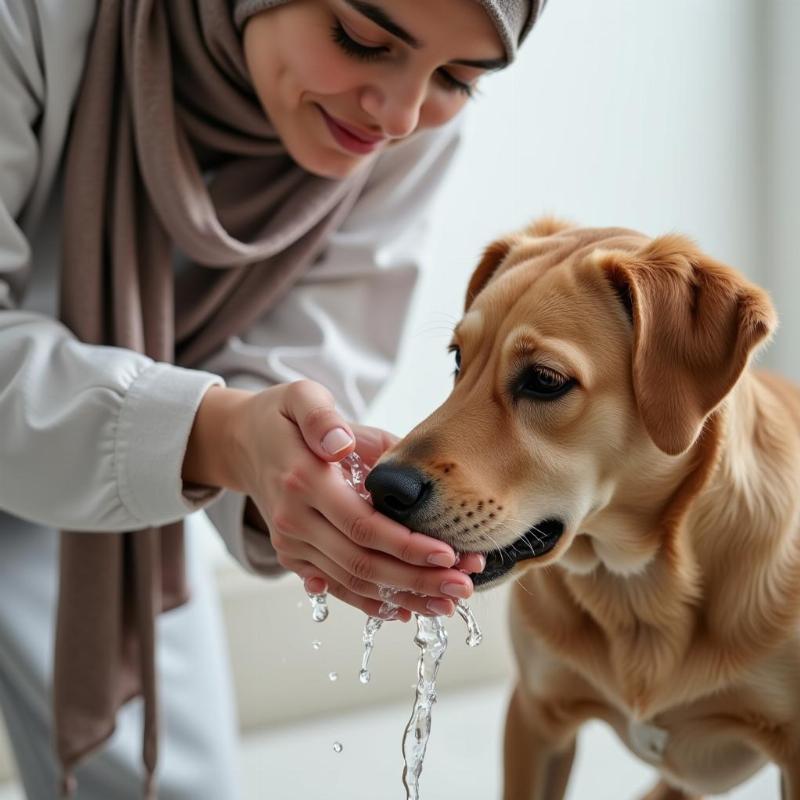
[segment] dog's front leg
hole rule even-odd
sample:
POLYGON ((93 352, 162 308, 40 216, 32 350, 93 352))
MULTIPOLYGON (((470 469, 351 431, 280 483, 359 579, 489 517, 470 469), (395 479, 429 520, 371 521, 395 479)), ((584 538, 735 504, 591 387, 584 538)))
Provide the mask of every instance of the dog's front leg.
POLYGON ((540 723, 542 709, 523 694, 524 690, 518 685, 512 696, 506 718, 504 753, 504 800, 562 800, 566 791, 575 752, 575 740, 578 724, 560 730, 557 736, 548 735, 540 723))

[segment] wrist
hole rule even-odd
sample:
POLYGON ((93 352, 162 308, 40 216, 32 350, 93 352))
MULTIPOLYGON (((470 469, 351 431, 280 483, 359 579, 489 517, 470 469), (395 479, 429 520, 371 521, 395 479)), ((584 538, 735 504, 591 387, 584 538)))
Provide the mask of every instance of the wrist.
POLYGON ((252 392, 213 385, 205 393, 195 416, 183 461, 182 478, 184 482, 244 491, 238 441, 235 431, 236 422, 244 413, 244 405, 253 396, 252 392))

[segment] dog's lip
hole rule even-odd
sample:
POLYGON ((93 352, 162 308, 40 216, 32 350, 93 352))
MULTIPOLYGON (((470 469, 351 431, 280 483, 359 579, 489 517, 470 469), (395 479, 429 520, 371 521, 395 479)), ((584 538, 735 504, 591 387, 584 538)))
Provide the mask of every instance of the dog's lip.
POLYGON ((486 565, 483 571, 479 573, 475 573, 471 576, 474 586, 482 586, 503 576, 519 561, 541 557, 552 550, 556 545, 565 531, 565 524, 558 518, 548 518, 532 526, 522 535, 509 545, 499 550, 495 549, 483 553, 486 558, 486 565))

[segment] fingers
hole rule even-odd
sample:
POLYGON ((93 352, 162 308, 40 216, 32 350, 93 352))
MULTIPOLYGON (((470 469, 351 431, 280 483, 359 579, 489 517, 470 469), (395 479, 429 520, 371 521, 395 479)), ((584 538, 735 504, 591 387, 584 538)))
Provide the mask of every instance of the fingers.
MULTIPOLYGON (((380 616, 382 602, 375 601, 359 596, 337 582, 333 580, 330 581, 329 592, 334 596, 346 603, 362 610, 367 614, 371 616, 380 616)), ((398 608, 394 619, 398 619, 404 622, 408 622, 411 618, 411 614, 406 608, 398 608)))
POLYGON ((304 512, 313 507, 335 528, 361 547, 379 551, 411 564, 423 566, 452 567, 456 559, 453 549, 446 543, 419 533, 412 533, 409 529, 374 510, 370 504, 344 484, 341 471, 316 462, 318 469, 313 465, 293 470, 281 484, 280 494, 272 508, 271 530, 285 528, 289 535, 301 539, 307 539, 313 529, 302 529, 310 521, 304 512))
MULTIPOLYGON (((320 576, 313 565, 306 561, 300 560, 288 560, 285 565, 300 576, 306 575, 304 586, 307 593, 318 594, 325 591, 352 606, 371 616, 381 617, 383 601, 374 597, 367 597, 356 593, 328 575, 320 576)), ((407 622, 410 618, 410 613, 405 607, 399 607, 391 618, 407 622)))
POLYGON ((321 594, 327 591, 327 582, 321 577, 312 576, 314 577, 306 577, 304 581, 304 587, 307 594, 321 594))
POLYGON ((325 477, 326 487, 321 487, 313 505, 328 521, 333 527, 342 532, 355 544, 363 548, 378 551, 410 564, 421 566, 452 567, 457 559, 453 549, 446 543, 420 533, 415 532, 381 514, 355 492, 349 490, 343 491, 340 478, 331 474, 325 477))
POLYGON ((463 572, 469 574, 482 572, 486 564, 486 556, 480 553, 469 552, 459 553, 457 561, 454 567, 463 572))
MULTIPOLYGON (((381 594, 379 586, 374 583, 358 578, 320 552, 315 552, 309 547, 302 555, 301 560, 310 563, 322 573, 331 578, 341 586, 350 592, 365 598, 381 601, 385 599, 381 594)), ((393 592, 388 601, 393 605, 428 616, 435 615, 452 615, 455 610, 455 602, 451 599, 426 596, 398 590, 393 592)))
POLYGON ((324 572, 332 575, 351 589, 366 596, 377 594, 377 586, 389 586, 421 595, 449 600, 469 597, 473 591, 472 581, 460 570, 428 567, 422 568, 411 565, 373 549, 361 547, 350 540, 313 509, 307 509, 297 517, 297 531, 313 531, 313 537, 305 536, 285 545, 288 555, 314 563, 324 572), (331 569, 331 563, 336 565, 337 570, 331 569))
POLYGON ((338 461, 352 451, 355 443, 355 437, 352 429, 336 410, 333 396, 324 386, 312 381, 304 380, 288 384, 283 395, 281 412, 289 419, 296 424, 308 448, 324 461, 338 461))

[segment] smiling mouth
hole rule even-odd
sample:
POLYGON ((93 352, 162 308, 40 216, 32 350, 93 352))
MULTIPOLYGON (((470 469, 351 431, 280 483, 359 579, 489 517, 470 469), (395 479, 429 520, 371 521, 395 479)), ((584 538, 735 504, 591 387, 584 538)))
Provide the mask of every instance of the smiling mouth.
POLYGON ((556 519, 547 519, 532 527, 523 535, 509 545, 501 549, 495 549, 484 554, 486 558, 486 568, 480 573, 471 574, 473 584, 477 587, 486 584, 503 576, 518 562, 529 559, 537 558, 551 551, 556 545, 564 532, 564 523, 556 519))
POLYGON ((377 137, 358 131, 351 126, 331 116, 321 105, 316 105, 320 112, 332 136, 340 146, 351 152, 362 155, 372 152, 386 142, 386 137, 377 137))

